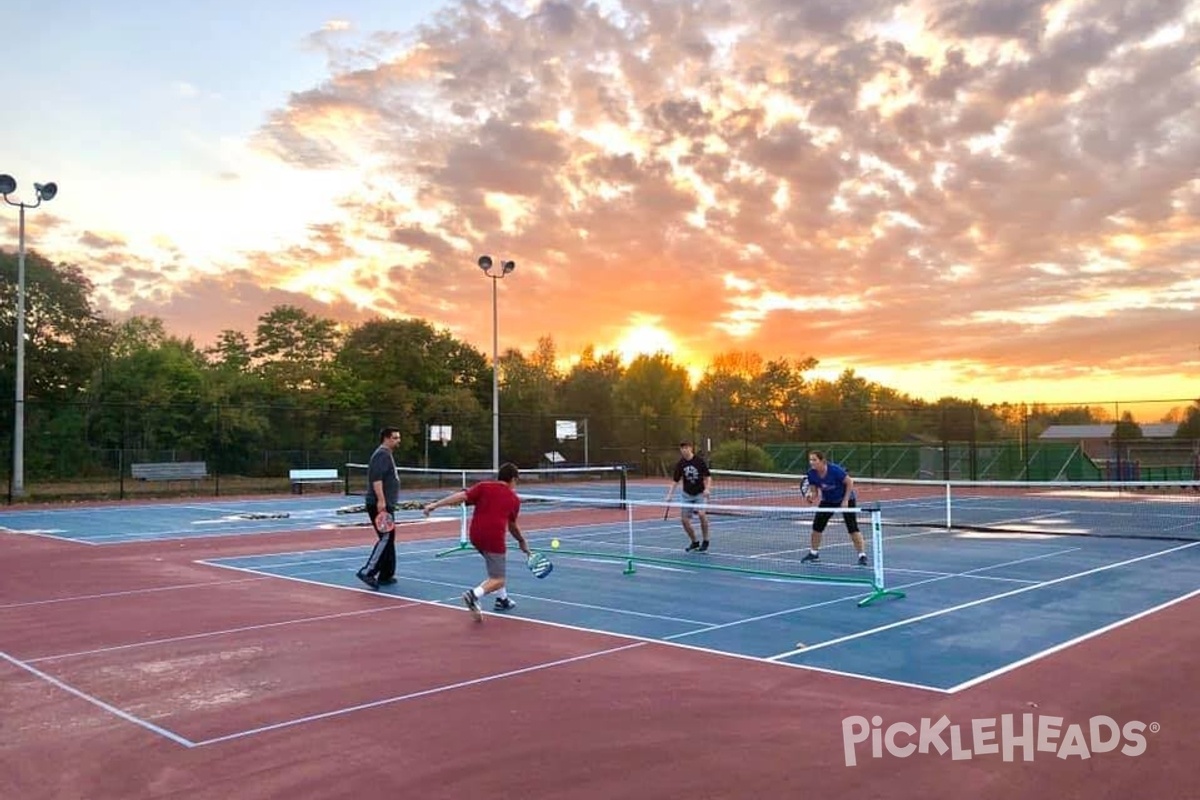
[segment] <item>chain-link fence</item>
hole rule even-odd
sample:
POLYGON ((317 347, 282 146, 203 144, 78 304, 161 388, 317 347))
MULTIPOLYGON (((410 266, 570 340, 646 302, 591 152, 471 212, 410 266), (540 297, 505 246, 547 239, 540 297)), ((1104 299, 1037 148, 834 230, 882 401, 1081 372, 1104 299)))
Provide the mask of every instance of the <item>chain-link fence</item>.
MULTIPOLYGON (((843 409, 797 409, 786 415, 749 413, 682 417, 506 413, 500 416, 500 457, 526 467, 620 464, 645 476, 667 476, 678 457, 678 442, 688 438, 719 467, 737 468, 747 464, 784 473, 804 471, 809 448, 821 449, 856 475, 870 477, 996 480, 1190 480, 1200 477, 1200 442, 1180 437, 1174 423, 1127 424, 1123 419, 1133 407, 1142 419, 1178 418, 1191 403, 1177 400, 1088 407, 1085 421, 1071 418, 1080 408, 1033 405, 982 406, 977 404, 843 409)), ((26 497, 123 497, 175 493, 233 494, 289 491, 291 469, 332 468, 367 460, 384 425, 398 426, 405 434, 395 457, 403 465, 463 469, 490 466, 492 453, 491 413, 413 419, 398 410, 211 404, 157 404, 148 402, 120 405, 27 403, 24 430, 24 493, 26 497), (148 481, 133 479, 133 464, 203 462, 207 478, 148 481)), ((0 470, 11 493, 13 425, 12 406, 0 410, 0 445, 8 456, 0 470)))

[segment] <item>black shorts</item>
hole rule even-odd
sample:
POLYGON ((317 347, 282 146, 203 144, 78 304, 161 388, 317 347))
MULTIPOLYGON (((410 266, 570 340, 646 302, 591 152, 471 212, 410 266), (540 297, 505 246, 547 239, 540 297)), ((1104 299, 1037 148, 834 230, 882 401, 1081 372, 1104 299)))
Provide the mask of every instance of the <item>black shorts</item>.
MULTIPOLYGON (((820 512, 814 515, 813 524, 813 530, 818 533, 823 532, 833 516, 833 512, 820 512)), ((842 515, 849 533, 856 533, 860 531, 858 523, 857 514, 844 512, 842 515)), ((840 508, 840 503, 823 501, 819 504, 819 508, 840 508)), ((849 508, 857 508, 857 501, 852 494, 847 504, 849 508)))

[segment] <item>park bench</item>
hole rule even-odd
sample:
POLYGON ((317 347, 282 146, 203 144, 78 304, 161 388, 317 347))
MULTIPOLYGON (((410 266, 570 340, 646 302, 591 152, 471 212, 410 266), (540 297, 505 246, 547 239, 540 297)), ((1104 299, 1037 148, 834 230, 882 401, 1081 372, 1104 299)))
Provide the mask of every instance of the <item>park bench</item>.
POLYGON ((131 464, 131 474, 134 479, 142 481, 175 481, 190 480, 194 482, 209 477, 206 462, 152 462, 150 463, 137 463, 131 464))
POLYGON ((292 494, 303 494, 304 485, 332 485, 340 487, 344 483, 336 468, 330 469, 293 469, 289 471, 289 479, 291 483, 292 494))

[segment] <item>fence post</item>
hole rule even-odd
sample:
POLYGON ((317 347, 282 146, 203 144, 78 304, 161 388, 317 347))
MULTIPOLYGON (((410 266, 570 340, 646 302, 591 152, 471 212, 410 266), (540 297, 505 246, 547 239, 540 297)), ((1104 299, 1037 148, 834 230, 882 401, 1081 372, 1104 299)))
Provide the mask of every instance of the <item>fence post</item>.
POLYGON ((215 451, 213 455, 213 469, 215 488, 215 496, 220 497, 220 475, 221 471, 220 466, 222 453, 221 440, 222 426, 221 405, 219 401, 215 405, 215 425, 216 429, 215 444, 215 451))

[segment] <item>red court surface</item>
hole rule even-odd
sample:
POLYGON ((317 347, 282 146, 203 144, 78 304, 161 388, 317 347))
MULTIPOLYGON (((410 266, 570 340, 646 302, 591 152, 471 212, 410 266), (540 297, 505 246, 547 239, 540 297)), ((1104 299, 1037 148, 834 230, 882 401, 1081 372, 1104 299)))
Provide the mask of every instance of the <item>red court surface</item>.
POLYGON ((4 800, 186 798, 623 798, 1088 798, 1195 798, 1196 768, 1192 752, 1200 703, 1193 689, 1200 667, 1200 598, 1185 601, 953 695, 496 616, 478 625, 464 611, 385 595, 236 572, 196 563, 198 559, 345 546, 348 533, 319 531, 94 547, 0 533, 0 794, 4 800), (971 748, 972 723, 1029 714, 1035 725, 1060 717, 1056 748, 1074 723, 1087 735, 1092 716, 1146 724, 1144 753, 1126 756, 1119 750, 1068 756, 1030 748, 1031 761, 978 753, 872 754, 869 740, 853 750, 856 764, 847 766, 843 719, 880 716, 880 727, 947 717, 971 748))

